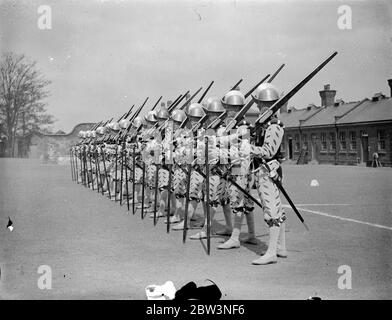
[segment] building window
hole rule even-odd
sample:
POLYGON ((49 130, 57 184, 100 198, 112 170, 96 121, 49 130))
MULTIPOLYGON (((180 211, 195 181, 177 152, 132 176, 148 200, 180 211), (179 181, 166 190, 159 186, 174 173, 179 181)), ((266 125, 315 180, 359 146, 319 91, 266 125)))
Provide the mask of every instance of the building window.
POLYGON ((330 144, 330 149, 331 151, 335 151, 336 149, 336 136, 334 132, 330 132, 329 136, 330 144))
POLYGON ((327 145, 326 134, 327 133, 323 132, 321 134, 321 149, 322 151, 326 151, 327 149, 327 145))
POLYGON ((299 152, 300 149, 299 136, 297 133, 294 137, 295 144, 294 145, 294 150, 295 152, 299 152))
POLYGON ((349 135, 350 139, 350 150, 355 151, 356 151, 357 147, 356 142, 356 132, 354 131, 350 131, 349 135))
POLYGON ((378 146, 378 150, 381 151, 385 151, 386 141, 385 141, 386 139, 385 130, 378 130, 377 132, 378 146))
POLYGON ((340 146, 340 150, 344 151, 345 150, 347 149, 346 135, 345 132, 339 132, 339 138, 340 146))

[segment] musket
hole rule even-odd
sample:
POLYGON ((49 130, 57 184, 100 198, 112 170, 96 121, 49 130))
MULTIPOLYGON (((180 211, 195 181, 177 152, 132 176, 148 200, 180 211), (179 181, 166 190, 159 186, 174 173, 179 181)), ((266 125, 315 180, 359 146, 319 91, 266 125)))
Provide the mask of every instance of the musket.
POLYGON ((243 80, 244 79, 240 79, 230 90, 230 91, 235 90, 238 86, 243 80))
MULTIPOLYGON (((228 131, 229 133, 231 129, 235 127, 248 111, 253 104, 254 102, 252 98, 236 115, 229 123, 226 128, 225 130, 226 134, 228 131)), ((269 78, 270 74, 267 75, 267 76, 263 78, 260 82, 245 94, 245 98, 247 98, 258 86, 269 78)))
POLYGON ((271 83, 276 76, 278 75, 285 65, 286 64, 282 64, 272 76, 268 79, 267 83, 271 83))
POLYGON ((125 119, 127 119, 129 115, 130 115, 132 110, 133 110, 134 106, 133 104, 130 109, 124 118, 125 119))
POLYGON ((261 124, 268 122, 271 117, 284 105, 308 82, 328 63, 337 55, 336 51, 332 54, 317 67, 306 77, 286 94, 277 101, 269 108, 260 115, 257 119, 255 123, 255 127, 261 124))
POLYGON ((148 101, 149 97, 147 97, 143 103, 134 114, 129 120, 130 122, 128 126, 122 133, 121 138, 124 138, 125 136, 130 130, 132 126, 132 121, 138 116, 140 112, 143 108, 147 101, 148 101))
MULTIPOLYGON (((200 87, 190 98, 185 101, 183 105, 178 109, 181 110, 186 107, 189 103, 202 89, 202 87, 200 87)), ((156 130, 160 131, 164 128, 169 120, 168 118, 164 123, 156 128, 156 129, 151 133, 154 134, 156 130)), ((179 102, 185 98, 186 96, 187 95, 183 95, 179 102)), ((181 127, 181 126, 183 123, 179 126, 181 127)), ((185 124, 184 125, 185 127, 185 124)))
POLYGON ((202 95, 198 101, 198 103, 202 103, 203 100, 206 95, 214 83, 214 82, 213 80, 202 95))
MULTIPOLYGON (((185 108, 192 100, 202 89, 202 87, 200 87, 184 104, 179 109, 181 110, 185 108)), ((184 128, 186 125, 188 121, 188 117, 181 123, 180 128, 184 128)))
POLYGON ((161 100, 162 98, 162 96, 160 96, 156 103, 154 105, 152 109, 150 110, 153 111, 161 100))
MULTIPOLYGON (((204 123, 208 118, 208 114, 206 114, 193 126, 192 131, 197 131, 204 123)), ((213 84, 215 82, 213 81, 212 81, 203 94, 198 101, 198 103, 201 103, 209 90, 213 84)))

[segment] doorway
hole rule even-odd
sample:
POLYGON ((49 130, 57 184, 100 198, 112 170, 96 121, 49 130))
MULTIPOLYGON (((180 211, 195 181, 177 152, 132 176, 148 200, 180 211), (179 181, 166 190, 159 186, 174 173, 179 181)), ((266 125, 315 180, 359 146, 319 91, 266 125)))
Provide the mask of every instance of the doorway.
POLYGON ((291 160, 293 157, 293 144, 292 139, 290 136, 288 139, 289 158, 291 160))
POLYGON ((367 163, 369 160, 369 152, 368 135, 365 133, 363 133, 361 137, 362 155, 362 161, 363 163, 367 163))

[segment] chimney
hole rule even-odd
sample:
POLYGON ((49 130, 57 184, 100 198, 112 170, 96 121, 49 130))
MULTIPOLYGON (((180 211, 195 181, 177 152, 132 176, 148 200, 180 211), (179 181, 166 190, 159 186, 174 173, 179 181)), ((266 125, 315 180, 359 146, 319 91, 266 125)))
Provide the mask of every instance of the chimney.
POLYGON ((330 84, 326 84, 325 86, 324 84, 324 90, 320 91, 319 92, 321 99, 321 105, 325 107, 328 106, 333 106, 336 93, 336 90, 331 90, 330 88, 330 84))
POLYGON ((388 79, 387 81, 390 88, 390 97, 392 97, 392 79, 388 79))

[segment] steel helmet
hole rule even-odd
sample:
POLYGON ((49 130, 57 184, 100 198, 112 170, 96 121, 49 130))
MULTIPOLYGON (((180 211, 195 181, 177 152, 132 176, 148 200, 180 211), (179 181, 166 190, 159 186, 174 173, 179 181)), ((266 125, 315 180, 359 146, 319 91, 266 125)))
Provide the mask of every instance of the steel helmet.
POLYGON ((256 89, 252 95, 252 97, 256 103, 270 102, 274 102, 278 100, 279 98, 279 93, 275 86, 269 83, 261 83, 256 89))
POLYGON ((100 128, 99 126, 96 130, 97 134, 102 135, 105 133, 105 127, 100 126, 100 128))
POLYGON ((79 131, 78 136, 82 138, 84 137, 84 135, 85 131, 81 131, 83 130, 79 131))
POLYGON ((224 112, 225 112, 225 110, 219 98, 217 97, 209 97, 206 101, 205 107, 203 107, 204 110, 206 114, 213 115, 218 115, 224 112))
POLYGON ((125 129, 128 128, 130 121, 126 119, 122 119, 121 121, 120 119, 119 125, 121 129, 125 129))
POLYGON ((186 115, 190 118, 195 118, 199 119, 203 117, 204 115, 203 107, 201 104, 197 103, 192 103, 189 107, 187 113, 186 111, 186 115))
POLYGON ((139 116, 138 116, 133 120, 132 124, 135 128, 139 128, 142 124, 143 122, 141 117, 139 116))
POLYGON ((224 107, 236 110, 240 111, 239 110, 245 105, 245 97, 242 92, 241 92, 237 90, 232 90, 225 94, 225 95, 221 100, 222 103, 224 107))
POLYGON ((110 128, 108 129, 113 129, 114 123, 111 122, 107 124, 106 127, 110 128))
POLYGON ((157 120, 166 120, 170 118, 170 115, 166 107, 162 106, 160 110, 158 112, 156 116, 157 120))
POLYGON ((112 130, 117 131, 121 130, 120 129, 120 126, 118 122, 115 122, 112 127, 112 130))
POLYGON ((157 121, 157 113, 153 110, 151 111, 149 111, 145 116, 145 120, 148 122, 152 123, 156 123, 157 121))
POLYGON ((184 111, 180 109, 176 110, 174 110, 172 116, 172 120, 175 122, 182 123, 186 118, 187 117, 185 111, 184 111))
POLYGON ((91 132, 91 137, 95 138, 96 136, 96 132, 97 131, 93 130, 91 132))
POLYGON ((86 133, 86 137, 89 138, 91 137, 91 132, 89 129, 86 133))

